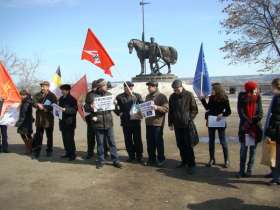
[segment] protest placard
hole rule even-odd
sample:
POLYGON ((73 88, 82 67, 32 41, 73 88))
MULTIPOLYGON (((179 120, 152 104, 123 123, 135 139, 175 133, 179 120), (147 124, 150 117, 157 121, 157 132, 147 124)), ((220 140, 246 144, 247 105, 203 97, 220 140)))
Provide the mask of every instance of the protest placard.
POLYGON ((62 116, 63 108, 59 106, 56 104, 52 104, 53 109, 53 113, 54 117, 58 117, 61 121, 62 120, 62 116))
POLYGON ((114 110, 115 108, 113 95, 108 95, 110 96, 99 97, 95 98, 94 100, 95 110, 94 108, 95 113, 97 111, 105 111, 114 110))
POLYGON ((147 118, 155 116, 155 111, 153 105, 154 107, 154 101, 149 101, 139 104, 139 107, 144 118, 147 118))

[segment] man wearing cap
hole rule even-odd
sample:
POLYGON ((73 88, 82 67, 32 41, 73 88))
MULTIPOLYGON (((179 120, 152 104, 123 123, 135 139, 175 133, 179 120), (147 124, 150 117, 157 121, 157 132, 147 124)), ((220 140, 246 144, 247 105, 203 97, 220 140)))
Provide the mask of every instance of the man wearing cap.
POLYGON ((146 101, 154 101, 154 105, 153 108, 155 111, 155 116, 153 117, 146 118, 146 137, 147 141, 148 159, 146 165, 151 166, 155 165, 156 164, 160 167, 164 165, 165 162, 164 147, 163 131, 165 120, 165 115, 168 111, 168 101, 167 97, 163 94, 159 92, 158 87, 158 83, 155 81, 150 81, 145 84, 149 87, 148 88, 149 93, 146 97, 146 101), (156 157, 156 153, 157 151, 157 155, 156 157))
MULTIPOLYGON (((88 146, 87 153, 85 159, 90 159, 94 156, 94 152, 96 141, 95 132, 92 121, 92 115, 89 113, 85 118, 87 125, 87 148, 88 146)), ((97 85, 97 80, 94 80, 92 83, 92 89, 91 91, 87 93, 85 101, 93 101, 93 98, 98 86, 97 85)), ((105 158, 107 158, 109 149, 108 146, 107 139, 105 139, 104 144, 104 154, 105 158)))
POLYGON ((86 102, 84 107, 86 112, 90 113, 91 121, 93 127, 95 131, 97 144, 97 150, 98 156, 96 166, 97 169, 103 168, 105 159, 104 158, 104 140, 107 139, 110 147, 110 151, 112 162, 113 160, 113 165, 118 168, 121 168, 122 166, 120 163, 117 152, 117 149, 114 136, 113 125, 113 119, 111 111, 100 111, 95 109, 95 105, 94 102, 95 98, 107 96, 109 96, 112 94, 107 91, 107 84, 105 80, 103 79, 98 79, 97 82, 97 88, 95 92, 91 96, 86 99, 86 102))
POLYGON ((192 140, 190 135, 189 124, 192 119, 193 121, 198 112, 198 108, 194 97, 192 93, 184 89, 181 80, 176 80, 172 83, 172 87, 175 92, 170 96, 169 101, 169 107, 168 122, 170 129, 175 131, 177 146, 179 149, 182 162, 176 167, 183 167, 187 164, 189 171, 189 173, 192 174, 195 172, 195 160, 194 151, 192 145, 192 140))
POLYGON ((33 145, 33 149, 35 157, 38 158, 40 155, 42 144, 43 139, 44 131, 46 131, 47 141, 47 150, 46 148, 47 157, 51 157, 53 150, 53 135, 54 121, 54 117, 52 111, 52 105, 53 103, 57 103, 57 99, 54 93, 52 93, 49 89, 50 83, 47 81, 43 81, 45 82, 40 83, 41 89, 41 91, 34 96, 33 99, 33 105, 36 109, 36 121, 35 119, 36 132, 34 136, 33 145))
POLYGON ((78 109, 77 100, 70 94, 71 86, 72 85, 66 84, 60 86, 61 91, 62 95, 59 99, 59 106, 62 107, 62 119, 59 120, 59 128, 62 134, 62 138, 65 150, 65 155, 61 156, 63 158, 68 158, 69 161, 75 160, 76 156, 76 150, 74 138, 75 134, 76 122, 76 114, 78 109))
POLYGON ((141 133, 141 119, 137 116, 138 112, 132 117, 131 109, 138 104, 143 102, 141 95, 131 91, 133 91, 134 84, 128 80, 127 82, 123 84, 124 89, 124 93, 119 94, 116 98, 117 102, 117 108, 114 112, 120 117, 121 121, 121 125, 123 129, 124 138, 127 152, 129 157, 127 161, 130 162, 134 161, 135 159, 139 162, 142 162, 143 154, 143 147, 141 133))

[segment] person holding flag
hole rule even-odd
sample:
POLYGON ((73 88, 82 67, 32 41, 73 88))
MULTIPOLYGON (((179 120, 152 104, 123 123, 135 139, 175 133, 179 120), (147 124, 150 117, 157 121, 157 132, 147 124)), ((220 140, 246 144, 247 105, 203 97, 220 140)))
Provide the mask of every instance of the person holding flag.
POLYGON ((52 111, 52 105, 53 103, 57 104, 57 99, 56 95, 49 90, 50 84, 48 81, 44 81, 40 83, 41 89, 41 91, 34 95, 33 100, 33 105, 36 109, 36 118, 35 122, 36 130, 33 141, 34 141, 33 148, 34 146, 33 150, 35 158, 38 158, 40 155, 42 144, 43 139, 44 131, 46 131, 47 141, 47 150, 46 148, 47 157, 51 157, 53 150, 53 135, 54 121, 54 117, 52 111))
POLYGON ((207 111, 205 115, 206 120, 206 124, 208 128, 209 140, 209 147, 210 159, 207 165, 205 166, 211 167, 211 166, 216 164, 215 155, 215 136, 216 130, 218 131, 218 135, 220 140, 220 143, 222 146, 224 157, 224 167, 228 169, 229 163, 229 156, 228 147, 226 139, 226 133, 225 135, 226 126, 221 126, 215 127, 209 124, 208 122, 208 118, 211 117, 216 117, 216 120, 219 121, 226 117, 227 117, 231 114, 231 110, 229 100, 224 89, 220 83, 213 83, 212 86, 212 92, 210 97, 209 98, 208 102, 206 101, 206 97, 200 97, 201 102, 204 107, 207 111))

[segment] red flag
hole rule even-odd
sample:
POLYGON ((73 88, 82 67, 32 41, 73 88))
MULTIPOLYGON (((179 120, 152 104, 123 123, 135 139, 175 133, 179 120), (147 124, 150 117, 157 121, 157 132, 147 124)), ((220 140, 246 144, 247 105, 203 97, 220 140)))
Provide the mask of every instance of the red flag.
POLYGON ((1 116, 2 116, 9 106, 15 103, 19 103, 21 102, 21 98, 19 93, 8 72, 2 63, 0 61, 0 97, 3 98, 4 102, 2 108, 0 117, 1 116))
POLYGON ((101 43, 95 35, 89 28, 87 34, 87 35, 83 50, 81 59, 84 60, 84 59, 103 69, 104 73, 111 76, 112 78, 112 74, 110 69, 114 64, 113 60, 111 58, 101 43))
POLYGON ((78 102, 78 111, 81 117, 84 119, 83 103, 84 103, 86 95, 88 91, 86 75, 84 75, 81 79, 74 84, 71 89, 71 94, 78 102))

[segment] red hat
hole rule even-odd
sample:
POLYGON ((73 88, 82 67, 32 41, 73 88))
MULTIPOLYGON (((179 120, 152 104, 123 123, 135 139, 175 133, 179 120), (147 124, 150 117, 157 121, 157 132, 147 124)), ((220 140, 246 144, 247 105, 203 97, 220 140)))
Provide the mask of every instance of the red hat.
POLYGON ((257 83, 254 81, 249 81, 247 82, 246 82, 244 86, 246 91, 247 92, 255 90, 257 87, 257 83))

